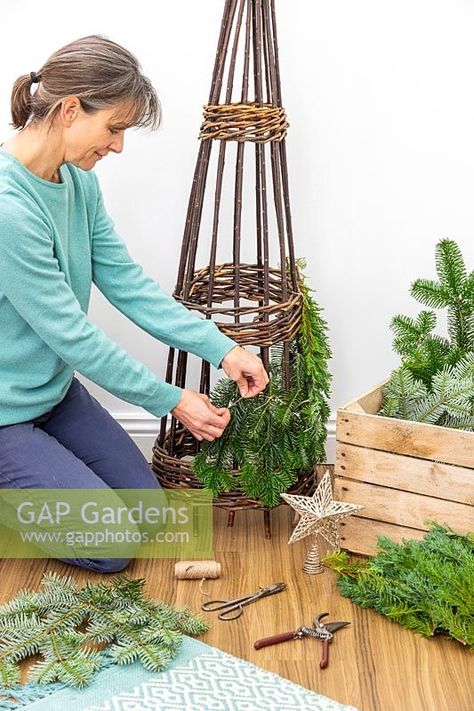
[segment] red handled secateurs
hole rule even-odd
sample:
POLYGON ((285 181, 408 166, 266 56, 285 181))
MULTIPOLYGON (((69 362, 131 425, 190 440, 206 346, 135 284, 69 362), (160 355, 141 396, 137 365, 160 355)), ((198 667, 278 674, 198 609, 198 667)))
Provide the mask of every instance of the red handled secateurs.
POLYGON ((323 613, 314 618, 313 627, 300 626, 297 630, 283 633, 258 640, 254 644, 255 649, 260 649, 264 647, 295 639, 301 639, 304 637, 312 637, 321 640, 323 645, 322 656, 320 663, 320 668, 324 669, 328 666, 329 660, 329 645, 332 641, 335 632, 350 624, 350 622, 344 621, 337 621, 325 623, 321 622, 322 618, 326 617, 329 613, 323 613))

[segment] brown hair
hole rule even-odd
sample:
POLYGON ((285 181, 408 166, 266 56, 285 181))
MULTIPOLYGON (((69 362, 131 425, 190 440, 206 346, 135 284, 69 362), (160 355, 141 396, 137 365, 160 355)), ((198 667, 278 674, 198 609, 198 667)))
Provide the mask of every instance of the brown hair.
POLYGON ((131 110, 126 122, 127 126, 158 128, 161 118, 161 109, 159 99, 149 79, 141 73, 141 67, 136 57, 126 49, 102 35, 90 35, 71 42, 52 54, 36 74, 39 81, 37 90, 32 95, 31 88, 33 82, 30 74, 20 76, 13 85, 11 100, 12 127, 21 129, 28 123, 49 123, 50 129, 64 97, 72 95, 79 97, 83 110, 87 113, 93 113, 101 109, 109 108, 121 102, 130 102, 131 110))

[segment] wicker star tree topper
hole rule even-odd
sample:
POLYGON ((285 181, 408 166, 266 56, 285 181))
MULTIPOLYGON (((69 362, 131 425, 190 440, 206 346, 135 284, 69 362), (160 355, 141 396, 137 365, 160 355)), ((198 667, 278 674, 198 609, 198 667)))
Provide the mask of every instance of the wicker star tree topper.
POLYGON ((318 535, 322 536, 332 547, 339 548, 338 522, 364 507, 360 505, 338 501, 334 501, 330 474, 328 469, 311 497, 281 493, 282 498, 301 516, 288 542, 293 543, 308 536, 313 536, 313 542, 307 556, 303 569, 307 574, 314 574, 324 572, 320 560, 318 535))

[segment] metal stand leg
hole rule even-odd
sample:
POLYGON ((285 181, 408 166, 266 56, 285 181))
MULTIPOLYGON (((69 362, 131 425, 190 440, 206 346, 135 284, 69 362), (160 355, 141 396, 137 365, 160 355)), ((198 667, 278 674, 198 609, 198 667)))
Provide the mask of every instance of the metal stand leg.
POLYGON ((271 509, 267 508, 265 509, 264 510, 264 516, 265 538, 267 539, 271 539, 271 527, 270 510, 271 509))

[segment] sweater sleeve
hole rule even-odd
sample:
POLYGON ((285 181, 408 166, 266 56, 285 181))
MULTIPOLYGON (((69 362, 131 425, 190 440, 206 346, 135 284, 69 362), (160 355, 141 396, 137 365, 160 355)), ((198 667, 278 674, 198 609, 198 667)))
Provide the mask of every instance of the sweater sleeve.
POLYGON ((95 284, 111 303, 137 325, 154 337, 170 346, 195 354, 219 368, 224 357, 237 343, 222 333, 212 320, 204 319, 199 316, 162 290, 158 283, 145 273, 141 265, 133 261, 122 238, 116 232, 113 221, 107 213, 96 175, 94 174, 97 187, 97 202, 92 239, 92 277, 95 284))
POLYGON ((49 347, 74 369, 102 387, 126 401, 143 407, 157 417, 163 416, 177 405, 182 393, 181 388, 160 380, 142 363, 134 359, 113 341, 97 326, 88 320, 64 275, 55 256, 53 240, 48 224, 41 214, 29 208, 23 199, 14 197, 10 200, 2 200, 0 239, 0 287, 9 301, 19 314, 49 347))

